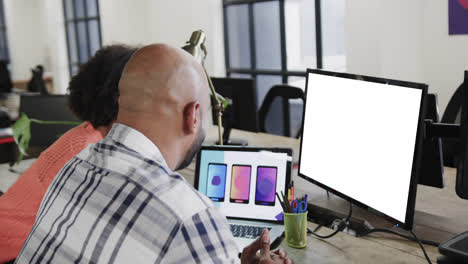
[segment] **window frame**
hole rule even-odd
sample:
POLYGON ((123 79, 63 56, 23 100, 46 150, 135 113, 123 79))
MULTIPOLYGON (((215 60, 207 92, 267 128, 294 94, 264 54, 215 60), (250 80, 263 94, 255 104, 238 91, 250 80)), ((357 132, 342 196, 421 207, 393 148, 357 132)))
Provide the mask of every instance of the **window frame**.
POLYGON ((8 42, 7 29, 5 13, 4 4, 4 0, 0 0, 0 33, 2 36, 4 50, 0 50, 0 60, 3 60, 7 62, 7 64, 10 64, 10 58, 8 42), (4 54, 2 53, 5 52, 4 54))
MULTIPOLYGON (((234 74, 250 74, 255 80, 258 75, 268 75, 281 76, 282 82, 286 84, 289 77, 293 76, 306 77, 306 70, 302 71, 289 71, 287 65, 286 39, 285 24, 285 0, 223 0, 223 20, 224 36, 225 58, 226 74, 228 77, 234 74), (257 68, 256 60, 254 22, 254 16, 253 7, 255 3, 260 3, 263 2, 278 2, 279 8, 281 52, 281 70, 270 70, 257 68), (238 6, 241 5, 247 5, 248 11, 248 26, 250 41, 250 54, 251 64, 250 68, 234 68, 230 66, 228 29, 227 12, 227 7, 232 6, 238 6)), ((316 34, 315 38, 316 44, 316 68, 323 69, 322 29, 321 20, 321 0, 315 0, 315 30, 316 34)))
POLYGON ((78 22, 85 22, 86 42, 86 49, 88 58, 95 55, 91 53, 91 46, 89 25, 91 21, 96 21, 98 26, 99 47, 102 47, 102 35, 100 13, 99 0, 94 0, 96 4, 96 15, 92 16, 88 16, 87 0, 70 0, 72 5, 71 8, 73 10, 73 14, 67 15, 67 9, 66 0, 62 0, 63 9, 64 15, 64 23, 66 36, 68 60, 69 72, 71 78, 73 75, 73 67, 78 67, 82 65, 80 61, 81 55, 81 51, 79 47, 79 41, 78 22), (84 14, 83 17, 77 18, 77 1, 83 1, 83 9, 84 14), (74 28, 75 34, 75 42, 71 43, 69 36, 69 32, 68 27, 71 23, 74 28), (72 61, 70 47, 73 43, 75 46, 77 61, 72 61))

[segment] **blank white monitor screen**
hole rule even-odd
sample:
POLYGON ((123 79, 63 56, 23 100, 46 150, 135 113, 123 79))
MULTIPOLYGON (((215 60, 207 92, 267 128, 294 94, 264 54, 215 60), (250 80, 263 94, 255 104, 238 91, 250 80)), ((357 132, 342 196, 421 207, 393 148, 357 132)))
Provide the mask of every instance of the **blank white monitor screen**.
POLYGON ((309 72, 308 77, 303 133, 302 137, 299 174, 303 177, 311 179, 357 201, 373 208, 405 224, 416 143, 423 90, 414 88, 337 77, 309 72))

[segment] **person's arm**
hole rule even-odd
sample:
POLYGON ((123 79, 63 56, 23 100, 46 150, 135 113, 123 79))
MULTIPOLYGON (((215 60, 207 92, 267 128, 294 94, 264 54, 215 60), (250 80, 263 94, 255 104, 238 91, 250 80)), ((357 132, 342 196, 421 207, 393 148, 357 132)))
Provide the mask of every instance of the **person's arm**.
POLYGON ((183 221, 168 248, 166 253, 162 259, 162 263, 239 263, 238 250, 233 239, 229 226, 225 217, 219 213, 218 209, 208 208, 183 221))

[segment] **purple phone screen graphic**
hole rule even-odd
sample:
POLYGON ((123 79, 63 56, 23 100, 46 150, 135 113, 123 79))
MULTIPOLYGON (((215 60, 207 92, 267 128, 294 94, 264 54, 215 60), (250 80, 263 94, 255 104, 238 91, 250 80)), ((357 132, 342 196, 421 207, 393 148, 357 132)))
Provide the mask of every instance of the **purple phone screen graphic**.
POLYGON ((275 202, 276 185, 277 175, 277 168, 275 167, 259 166, 257 169, 257 178, 256 189, 255 204, 259 205, 263 205, 274 206, 275 202))
POLYGON ((221 180, 220 176, 214 176, 211 183, 213 186, 219 186, 221 182, 221 180))

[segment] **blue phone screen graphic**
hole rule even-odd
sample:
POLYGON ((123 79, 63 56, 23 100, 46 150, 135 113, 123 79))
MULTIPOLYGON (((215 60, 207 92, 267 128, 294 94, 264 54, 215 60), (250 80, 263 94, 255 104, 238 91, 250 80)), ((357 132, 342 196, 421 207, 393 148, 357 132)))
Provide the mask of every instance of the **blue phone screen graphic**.
POLYGON ((259 205, 274 206, 275 204, 276 183, 277 177, 277 168, 273 167, 259 166, 257 169, 257 178, 256 189, 255 204, 259 205))
POLYGON ((208 168, 207 190, 206 194, 211 200, 221 202, 219 201, 224 201, 225 193, 226 178, 227 168, 227 164, 208 163, 208 168))

